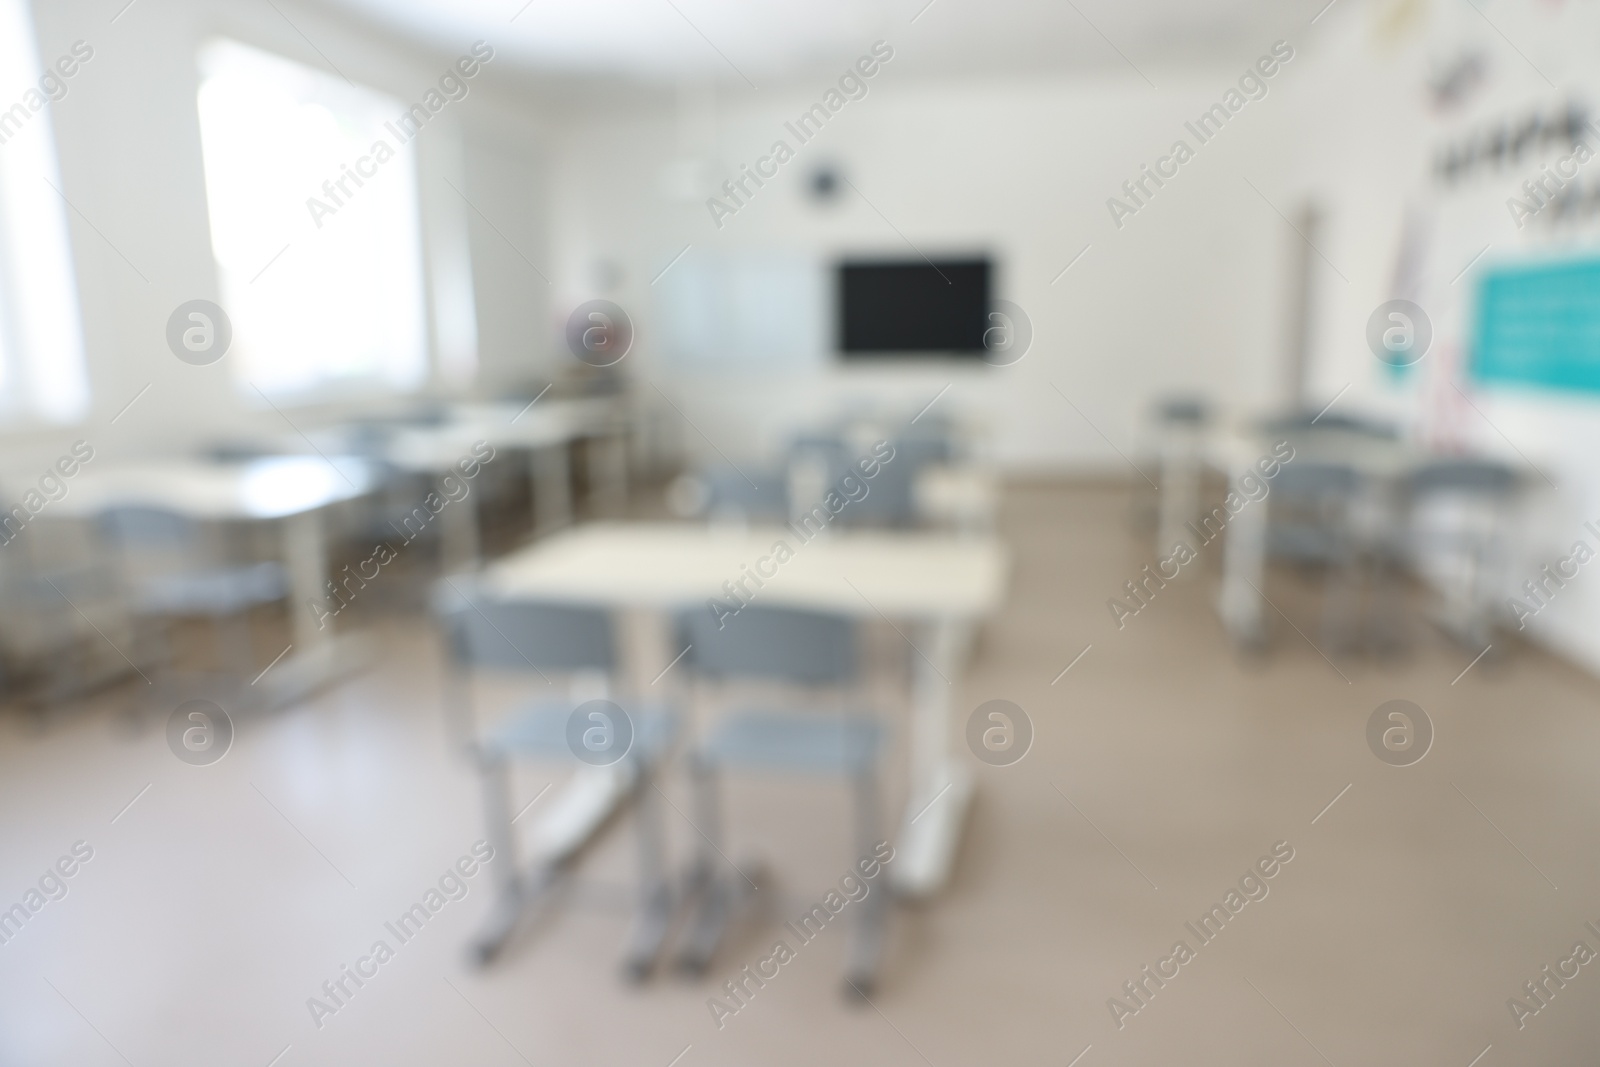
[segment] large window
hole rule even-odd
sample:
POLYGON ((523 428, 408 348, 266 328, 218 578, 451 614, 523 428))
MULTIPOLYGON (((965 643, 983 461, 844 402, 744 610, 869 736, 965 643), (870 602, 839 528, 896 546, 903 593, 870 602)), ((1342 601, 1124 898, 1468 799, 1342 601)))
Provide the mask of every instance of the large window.
POLYGON ((427 366, 422 253, 415 152, 388 128, 405 109, 399 101, 329 74, 229 41, 216 41, 202 49, 199 111, 212 242, 219 272, 222 305, 235 330, 229 355, 245 393, 258 388, 270 397, 309 400, 370 391, 374 384, 401 391, 422 383, 427 366))
POLYGON ((66 96, 69 84, 54 72, 43 72, 25 0, 0 0, 0 420, 70 422, 83 417, 89 397, 80 314, 72 261, 62 184, 57 165, 50 114, 51 101, 66 96))

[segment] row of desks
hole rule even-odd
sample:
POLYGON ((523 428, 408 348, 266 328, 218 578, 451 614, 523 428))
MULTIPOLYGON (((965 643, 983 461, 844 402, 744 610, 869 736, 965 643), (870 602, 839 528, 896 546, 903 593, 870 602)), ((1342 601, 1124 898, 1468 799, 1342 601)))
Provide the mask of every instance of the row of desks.
MULTIPOLYGON (((608 498, 626 494, 625 421, 617 398, 539 400, 530 404, 459 404, 438 424, 393 426, 383 438, 375 459, 346 453, 357 437, 352 429, 335 429, 284 440, 285 451, 305 451, 233 463, 181 456, 128 461, 100 458, 83 466, 68 483, 65 496, 47 504, 35 523, 61 518, 90 519, 114 506, 147 506, 171 510, 201 521, 262 522, 277 527, 281 558, 290 574, 292 653, 272 671, 270 700, 285 704, 365 663, 372 655, 359 639, 341 638, 320 623, 310 605, 323 602, 328 577, 327 516, 334 507, 377 491, 384 483, 383 465, 435 478, 451 470, 482 440, 508 455, 527 454, 541 529, 570 523, 572 511, 568 448, 585 438, 600 443, 590 456, 606 458, 590 474, 608 498)), ((441 514, 446 560, 455 567, 473 564, 477 553, 476 506, 447 506, 441 514)), ((0 479, 0 491, 13 500, 38 476, 26 471, 0 479)))
MULTIPOLYGON (((1449 458, 1408 440, 1313 426, 1275 432, 1237 426, 1197 438, 1194 463, 1163 465, 1161 541, 1169 541, 1198 510, 1200 469, 1209 468, 1227 477, 1229 489, 1247 497, 1244 480, 1252 474, 1259 476, 1258 461, 1272 457, 1274 446, 1286 440, 1294 447, 1294 464, 1329 463, 1352 467, 1374 494, 1392 497, 1400 493, 1408 479, 1424 467, 1449 458)), ((1265 637, 1267 608, 1262 594, 1267 560, 1270 480, 1268 498, 1248 505, 1228 520, 1223 543, 1222 574, 1216 609, 1230 637, 1240 645, 1258 645, 1265 637)), ((1158 554, 1165 556, 1172 546, 1157 544, 1158 554)), ((1191 539, 1186 531, 1180 538, 1191 539)))
MULTIPOLYGON (((795 553, 761 589, 760 603, 818 609, 891 621, 911 645, 914 668, 911 790, 897 843, 896 880, 902 892, 931 894, 946 882, 973 787, 970 772, 951 752, 953 695, 976 625, 1001 605, 1008 558, 995 537, 906 531, 831 531, 806 542, 784 527, 735 529, 671 523, 596 523, 562 530, 493 563, 484 577, 501 596, 563 599, 606 605, 620 611, 667 612, 725 596, 724 586, 786 539, 795 553)), ((321 627, 309 604, 321 601, 328 575, 326 516, 330 508, 373 492, 382 482, 374 463, 328 452, 224 464, 192 459, 90 464, 72 479, 69 494, 48 506, 50 515, 88 518, 118 504, 165 507, 201 520, 258 521, 278 526, 282 557, 291 575, 293 652, 269 676, 282 704, 364 663, 374 651, 354 636, 321 627)), ((481 439, 500 449, 540 452, 561 448, 579 436, 600 436, 614 413, 598 406, 567 408, 556 415, 530 419, 535 409, 490 408, 440 426, 405 428, 392 437, 385 459, 405 469, 433 475, 449 469, 481 439)), ((653 678, 682 651, 667 647, 665 626, 652 663, 632 664, 633 677, 653 678)), ((535 498, 540 494, 540 471, 554 477, 534 459, 535 498)), ((446 507, 459 520, 474 509, 446 507)))

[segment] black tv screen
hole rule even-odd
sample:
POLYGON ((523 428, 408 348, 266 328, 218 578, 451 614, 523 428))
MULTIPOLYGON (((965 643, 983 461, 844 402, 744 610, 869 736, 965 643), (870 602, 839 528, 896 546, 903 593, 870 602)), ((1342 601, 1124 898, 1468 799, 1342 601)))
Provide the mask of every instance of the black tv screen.
POLYGON ((838 349, 847 358, 869 358, 889 356, 934 355, 983 356, 985 330, 989 327, 991 263, 986 259, 938 261, 848 261, 840 264, 837 275, 838 349))

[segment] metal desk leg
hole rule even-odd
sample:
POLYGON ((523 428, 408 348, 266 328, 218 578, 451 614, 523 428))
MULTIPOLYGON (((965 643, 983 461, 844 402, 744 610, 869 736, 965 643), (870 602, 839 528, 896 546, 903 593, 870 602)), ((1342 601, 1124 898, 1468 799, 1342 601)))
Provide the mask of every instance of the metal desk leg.
MULTIPOLYGON (((870 888, 853 918, 854 926, 848 949, 845 982, 847 995, 867 997, 874 993, 886 941, 888 912, 887 906, 888 886, 881 883, 870 888)), ((877 768, 873 768, 858 777, 855 783, 856 799, 856 854, 858 858, 872 855, 879 840, 879 797, 877 768)))
POLYGON ((319 614, 312 606, 337 607, 336 603, 324 603, 328 600, 324 587, 326 579, 326 545, 320 511, 310 511, 289 517, 284 522, 284 556, 290 579, 292 601, 291 632, 295 646, 302 651, 312 649, 333 639, 331 618, 319 623, 319 614))
POLYGON ((1161 456, 1158 530, 1155 548, 1158 559, 1171 556, 1175 543, 1192 541, 1192 536, 1183 525, 1197 514, 1201 472, 1198 443, 1190 435, 1178 436, 1169 432, 1169 438, 1165 444, 1161 456))
POLYGON ((541 535, 568 525, 572 520, 572 497, 567 445, 561 443, 533 449, 531 460, 535 531, 541 535))
POLYGON ((441 553, 444 572, 448 574, 472 569, 479 562, 480 544, 476 497, 469 495, 459 500, 446 504, 441 515, 441 553))
POLYGON ((970 643, 972 628, 968 623, 947 618, 925 628, 915 664, 913 725, 911 743, 912 773, 911 796, 899 831, 896 860, 890 865, 890 878, 895 891, 902 896, 923 897, 937 893, 948 881, 973 789, 971 771, 951 754, 953 684, 970 643))
POLYGON ((735 905, 735 890, 728 876, 720 868, 719 861, 723 855, 721 841, 720 773, 713 765, 693 756, 689 760, 694 800, 694 823, 700 837, 690 871, 686 896, 697 898, 679 952, 676 965, 680 970, 697 975, 706 973, 722 939, 735 905))
POLYGON ((609 516, 619 516, 625 513, 628 493, 627 442, 625 431, 620 430, 603 436, 590 438, 586 443, 587 473, 596 512, 609 516))
POLYGON ((333 618, 323 616, 312 607, 319 604, 324 610, 337 604, 327 600, 324 584, 327 580, 326 547, 322 510, 313 510, 288 517, 283 524, 283 553, 290 580, 290 615, 293 652, 258 679, 268 705, 276 707, 292 703, 333 682, 368 665, 376 654, 371 643, 352 636, 335 634, 333 618))
POLYGON ((637 843, 639 852, 638 869, 640 898, 624 961, 625 974, 635 981, 645 979, 653 968, 665 942, 672 916, 672 895, 665 858, 665 835, 659 795, 653 781, 655 767, 643 763, 636 792, 637 843))
MULTIPOLYGON (((1222 583, 1218 601, 1218 612, 1231 638, 1240 645, 1260 645, 1266 638, 1261 598, 1258 591, 1264 580, 1269 499, 1245 507, 1229 521, 1224 534, 1222 583)), ((1242 471, 1236 470, 1230 475, 1230 488, 1242 497, 1246 495, 1238 484, 1242 471)))
POLYGON ((493 959, 510 939, 520 917, 524 896, 524 886, 518 869, 509 802, 509 768, 504 756, 496 753, 478 752, 473 755, 477 762, 483 791, 487 836, 494 851, 493 875, 495 899, 480 931, 472 940, 469 950, 472 960, 481 965, 493 959))

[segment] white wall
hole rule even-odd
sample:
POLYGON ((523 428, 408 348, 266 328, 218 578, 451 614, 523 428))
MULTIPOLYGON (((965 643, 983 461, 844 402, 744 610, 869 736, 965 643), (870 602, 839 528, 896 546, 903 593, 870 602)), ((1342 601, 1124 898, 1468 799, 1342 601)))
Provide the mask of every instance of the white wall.
MULTIPOLYGON (((1195 143, 1182 124, 1219 98, 1254 55, 1232 68, 1161 76, 1159 92, 1133 74, 1070 80, 898 82, 892 60, 873 79, 868 97, 851 103, 734 217, 717 228, 703 200, 743 162, 753 162, 777 137, 796 143, 782 126, 821 96, 828 82, 721 96, 709 122, 682 121, 668 97, 650 111, 597 111, 569 123, 557 174, 559 288, 572 303, 583 297, 589 263, 612 258, 627 267, 615 298, 640 322, 634 370, 664 387, 697 426, 729 454, 764 447, 790 423, 827 413, 841 400, 870 400, 913 413, 951 383, 942 404, 990 424, 997 457, 1009 468, 1130 472, 1118 454, 1056 391, 1057 387, 1122 451, 1133 455, 1152 396, 1179 389, 1200 390, 1229 405, 1256 409, 1277 399, 1284 299, 1281 278, 1293 233, 1242 179, 1250 173, 1269 196, 1279 191, 1259 176, 1264 152, 1294 150, 1274 141, 1281 84, 1303 73, 1291 62, 1272 82, 1268 98, 1250 104, 1122 229, 1114 228, 1105 201, 1181 136, 1195 143), (843 367, 819 351, 777 379, 675 368, 662 352, 660 292, 650 281, 688 243, 685 259, 777 252, 825 262, 841 254, 867 252, 906 257, 987 249, 999 263, 999 295, 1023 306, 1036 328, 1032 351, 1016 366, 843 367), (833 207, 819 208, 803 192, 808 173, 822 161, 834 162, 871 204, 847 189, 833 207), (673 161, 704 159, 693 199, 672 195, 673 161), (1091 249, 1060 281, 1051 280, 1090 243, 1091 249)), ((828 328, 812 331, 826 348, 828 328)))

